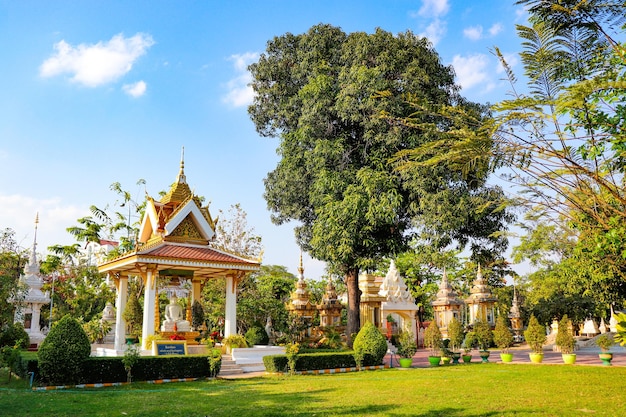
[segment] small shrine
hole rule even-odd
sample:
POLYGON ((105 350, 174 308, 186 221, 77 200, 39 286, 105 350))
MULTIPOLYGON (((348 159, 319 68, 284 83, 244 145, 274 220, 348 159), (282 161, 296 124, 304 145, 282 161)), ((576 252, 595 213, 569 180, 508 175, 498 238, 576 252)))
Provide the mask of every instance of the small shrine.
POLYGON ((183 154, 178 175, 170 189, 159 201, 147 196, 145 212, 142 219, 136 248, 132 251, 98 265, 99 272, 107 273, 111 282, 115 283, 117 295, 115 306, 115 350, 118 354, 123 351, 126 326, 123 315, 128 295, 128 276, 138 276, 143 280, 144 298, 142 331, 143 349, 147 349, 150 337, 163 328, 162 335, 175 334, 192 343, 195 331, 188 332, 185 323, 192 320, 189 308, 183 314, 181 306, 174 306, 171 298, 163 324, 159 315, 158 300, 159 285, 169 286, 183 279, 189 283, 188 305, 200 299, 202 286, 208 279, 222 279, 226 281, 224 336, 236 334, 236 311, 237 285, 247 274, 259 270, 259 262, 212 248, 217 220, 212 217, 207 206, 202 206, 200 198, 193 194, 186 180, 183 154))
POLYGON ((464 303, 458 296, 448 281, 448 277, 445 268, 436 298, 431 304, 434 310, 434 318, 444 338, 448 338, 448 325, 453 318, 454 318, 460 322, 463 320, 461 316, 464 303))
POLYGON ((512 304, 511 308, 509 312, 508 317, 510 319, 515 341, 520 341, 524 338, 522 337, 523 323, 516 291, 514 287, 512 304))
POLYGON ((29 262, 25 265, 23 273, 20 277, 19 282, 23 289, 22 295, 12 301, 16 306, 14 317, 14 322, 23 324, 25 330, 29 336, 31 347, 32 345, 39 346, 45 337, 41 330, 40 321, 40 314, 42 305, 50 304, 51 299, 48 293, 43 293, 41 289, 44 283, 40 273, 36 252, 38 215, 37 214, 35 222, 35 230, 33 247, 30 255, 29 262))
POLYGON ((312 321, 314 315, 316 310, 310 301, 310 295, 304 277, 304 269, 302 261, 302 253, 300 256, 300 263, 298 269, 298 280, 296 283, 296 290, 291 295, 291 299, 287 306, 287 309, 295 314, 299 317, 305 320, 312 321))
POLYGON ((406 330, 410 331, 417 337, 417 328, 416 313, 418 308, 414 301, 414 298, 409 291, 407 286, 396 267, 394 260, 391 260, 389 269, 381 284, 378 295, 385 298, 381 305, 385 324, 391 316, 397 325, 397 331, 406 330))
POLYGON ((339 326, 341 323, 341 312, 343 307, 337 295, 336 290, 331 278, 329 277, 325 292, 321 302, 317 307, 320 317, 320 326, 339 326))
POLYGON ((470 291, 470 296, 465 301, 469 311, 468 323, 472 324, 479 319, 487 321, 492 327, 495 326, 495 303, 497 300, 493 295, 486 281, 483 277, 480 265, 479 264, 476 278, 470 291))
POLYGON ((386 297, 379 295, 380 285, 376 282, 376 278, 373 274, 361 273, 358 278, 358 285, 361 292, 359 312, 360 314, 360 323, 362 327, 368 321, 378 328, 381 328, 382 324, 381 316, 382 314, 382 303, 386 297))

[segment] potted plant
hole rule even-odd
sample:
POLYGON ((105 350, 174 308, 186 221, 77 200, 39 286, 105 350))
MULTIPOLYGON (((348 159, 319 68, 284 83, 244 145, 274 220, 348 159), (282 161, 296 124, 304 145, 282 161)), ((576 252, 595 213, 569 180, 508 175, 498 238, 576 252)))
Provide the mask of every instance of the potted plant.
POLYGON ((571 320, 569 319, 567 315, 564 315, 561 320, 560 320, 556 337, 555 344, 560 348, 562 356, 563 362, 566 364, 575 364, 576 360, 576 354, 573 353, 575 346, 575 340, 571 330, 572 326, 571 320))
POLYGON ((435 320, 432 320, 429 325, 426 329, 424 333, 424 345, 430 349, 429 362, 431 366, 438 366, 441 360, 440 352, 442 345, 442 338, 440 330, 435 320))
POLYGON ((129 296, 122 316, 128 327, 128 333, 126 337, 126 343, 131 344, 136 342, 142 331, 143 315, 143 310, 136 295, 131 293, 129 296))
POLYGON ((596 338, 595 342, 597 346, 602 350, 599 356, 604 366, 611 366, 611 362, 613 357, 613 355, 609 350, 614 343, 614 341, 610 334, 604 333, 596 338))
POLYGON ((222 340, 222 344, 226 350, 226 354, 231 354, 233 348, 247 348, 248 346, 244 336, 238 334, 234 334, 227 337, 222 340))
POLYGON ((464 352, 462 358, 464 363, 470 363, 472 358, 471 351, 474 347, 476 345, 476 341, 475 332, 471 331, 466 333, 465 338, 463 342, 463 348, 464 352))
POLYGON ((474 330, 476 337, 477 342, 479 349, 479 354, 481 357, 483 363, 487 363, 490 353, 488 349, 491 345, 493 340, 493 334, 490 325, 486 320, 478 319, 474 324, 474 330))
POLYGON ((546 340, 546 327, 540 324, 534 315, 531 315, 527 329, 524 332, 524 336, 531 350, 529 356, 532 363, 541 363, 543 359, 543 345, 546 340))
POLYGON ((502 362, 507 363, 512 362, 513 354, 509 352, 509 350, 513 343, 513 337, 511 333, 507 324, 506 318, 503 316, 499 316, 496 322, 495 328, 493 332, 493 337, 495 345, 500 349, 500 357, 502 362))
POLYGON ((410 368, 412 365, 413 357, 417 351, 417 345, 414 334, 409 330, 407 329, 401 333, 398 342, 399 344, 397 352, 400 357, 399 361, 401 368, 410 368))
POLYGON ((453 317, 448 324, 448 330, 449 344, 450 354, 452 358, 454 364, 458 364, 459 359, 461 356, 460 350, 464 339, 464 334, 461 323, 457 319, 453 317))

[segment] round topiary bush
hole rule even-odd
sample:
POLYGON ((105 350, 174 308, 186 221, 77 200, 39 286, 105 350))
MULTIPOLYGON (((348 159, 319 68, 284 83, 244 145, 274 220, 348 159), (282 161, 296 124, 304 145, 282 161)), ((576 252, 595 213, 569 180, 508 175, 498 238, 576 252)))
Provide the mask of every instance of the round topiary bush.
POLYGON ((364 365, 379 365, 383 363, 383 359, 387 351, 387 344, 384 336, 371 322, 367 322, 361 329, 354 340, 353 345, 355 360, 359 366, 364 365))
POLYGON ((65 316, 58 322, 52 328, 40 346, 38 351, 39 367, 42 377, 52 383, 73 384, 80 382, 83 362, 89 358, 91 350, 89 339, 81 325, 74 319, 69 316, 65 316))
POLYGON ((267 345, 269 342, 269 338, 265 329, 259 326, 253 326, 245 333, 245 338, 249 346, 258 345, 267 345))

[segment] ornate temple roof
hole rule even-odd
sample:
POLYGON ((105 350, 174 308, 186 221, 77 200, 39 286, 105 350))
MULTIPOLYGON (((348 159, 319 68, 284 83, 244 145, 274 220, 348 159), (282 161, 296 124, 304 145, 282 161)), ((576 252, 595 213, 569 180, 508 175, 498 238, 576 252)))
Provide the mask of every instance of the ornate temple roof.
POLYGON ((313 307, 310 302, 310 295, 308 290, 307 285, 304 279, 304 270, 302 260, 302 253, 300 256, 300 263, 298 269, 299 274, 298 276, 298 280, 296 283, 296 289, 291 295, 291 300, 288 306, 288 310, 300 310, 306 312, 313 311, 313 307))
POLYGON ((476 278, 470 291, 470 296, 465 300, 469 304, 492 303, 498 300, 492 295, 491 290, 488 285, 482 274, 481 266, 479 264, 476 278))
POLYGON ((387 303, 406 304, 414 304, 414 299, 396 267, 394 260, 391 260, 390 267, 380 287, 379 294, 386 298, 387 303))
POLYGON ((464 305, 463 301, 459 299, 457 294, 449 283, 446 270, 444 269, 442 279, 436 296, 436 300, 431 303, 431 305, 436 306, 459 305, 464 305))
POLYGON ((521 316, 519 305, 518 301, 517 294, 514 287, 514 290, 512 304, 508 317, 509 318, 520 318, 521 316))

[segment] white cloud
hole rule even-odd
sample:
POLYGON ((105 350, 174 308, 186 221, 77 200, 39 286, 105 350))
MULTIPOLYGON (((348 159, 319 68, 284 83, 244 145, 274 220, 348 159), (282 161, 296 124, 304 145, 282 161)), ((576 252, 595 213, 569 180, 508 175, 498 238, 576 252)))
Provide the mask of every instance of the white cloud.
POLYGON ((437 17, 445 15, 449 11, 449 6, 447 0, 422 0, 422 5, 418 12, 419 15, 423 17, 437 17))
POLYGON ((121 34, 115 35, 107 42, 100 42, 91 45, 80 44, 75 47, 62 40, 54 45, 55 53, 43 62, 40 68, 40 76, 45 77, 52 77, 63 74, 70 74, 72 81, 90 87, 94 87, 115 81, 130 71, 134 62, 141 56, 145 54, 147 49, 154 44, 152 37, 146 34, 139 33, 127 39, 121 34))
POLYGON ((500 33, 503 29, 502 25, 499 23, 495 23, 489 28, 489 32, 491 36, 495 36, 500 33))
POLYGON ((32 247, 34 235, 35 217, 38 213, 39 221, 37 235, 38 246, 36 251, 41 254, 46 253, 46 247, 57 244, 66 245, 74 243, 74 239, 65 229, 76 224, 77 219, 90 214, 87 209, 65 204, 58 198, 46 199, 39 199, 24 195, 6 195, 0 194, 0 225, 4 228, 11 228, 15 233, 15 239, 20 246, 26 248, 32 247))
POLYGON ((147 86, 145 82, 142 80, 132 84, 125 84, 122 88, 125 93, 134 98, 136 98, 140 97, 145 94, 147 86))
POLYGON ((230 80, 225 84, 228 91, 222 98, 222 101, 234 107, 242 107, 251 104, 254 96, 253 88, 248 85, 252 80, 251 76, 247 69, 248 65, 252 63, 258 59, 259 54, 254 52, 249 52, 242 54, 236 54, 229 57, 228 59, 234 62, 235 77, 230 80))
POLYGON ((488 83, 490 80, 486 68, 488 64, 488 57, 483 54, 476 54, 465 57, 455 54, 452 62, 457 78, 457 82, 462 88, 467 89, 482 83, 488 83))
POLYGON ((474 41, 478 40, 482 38, 483 30, 482 26, 480 25, 476 25, 478 26, 474 26, 466 28, 463 31, 464 36, 469 39, 474 41))
POLYGON ((447 29, 446 26, 446 22, 438 19, 435 19, 432 23, 425 28, 424 32, 421 33, 420 36, 423 36, 429 39, 432 44, 435 45, 440 41, 445 34, 447 29))

